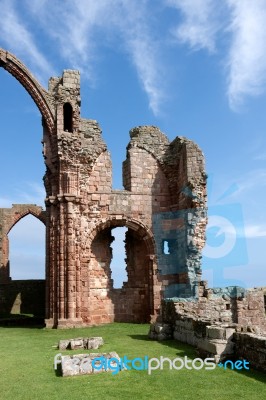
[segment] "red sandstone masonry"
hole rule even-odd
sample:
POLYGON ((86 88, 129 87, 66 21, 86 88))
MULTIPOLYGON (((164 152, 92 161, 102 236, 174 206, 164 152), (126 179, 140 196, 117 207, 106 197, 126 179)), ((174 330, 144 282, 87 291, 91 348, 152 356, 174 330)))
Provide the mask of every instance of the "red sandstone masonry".
MULTIPOLYGON (((157 257, 162 244, 158 242, 156 246, 153 217, 158 214, 191 208, 195 210, 199 207, 206 210, 206 177, 202 152, 195 143, 179 136, 172 142, 155 126, 136 127, 130 131, 130 138, 123 167, 124 190, 113 190, 111 159, 101 135, 101 130, 96 120, 87 120, 80 117, 80 76, 78 71, 64 70, 62 77, 50 78, 48 92, 43 89, 22 63, 9 53, 0 49, 0 65, 21 82, 38 106, 43 117, 43 152, 46 169, 44 180, 46 192, 46 326, 51 327, 69 327, 121 321, 146 322, 154 319, 159 315, 161 300, 168 285, 186 282, 199 274, 200 255, 188 253, 189 238, 185 239, 186 257, 182 274, 175 271, 161 275, 157 257), (110 247, 112 229, 119 226, 128 227, 126 242, 128 279, 120 290, 113 288, 110 266, 112 256, 110 247), (184 187, 189 187, 193 195, 188 197, 184 192, 184 187), (198 268, 193 275, 189 268, 196 263, 198 268)), ((0 257, 2 261, 2 275, 8 280, 8 234, 4 231, 0 257)), ((197 227, 194 238, 199 252, 205 241, 206 216, 197 227)), ((191 224, 190 233, 194 230, 191 224)))

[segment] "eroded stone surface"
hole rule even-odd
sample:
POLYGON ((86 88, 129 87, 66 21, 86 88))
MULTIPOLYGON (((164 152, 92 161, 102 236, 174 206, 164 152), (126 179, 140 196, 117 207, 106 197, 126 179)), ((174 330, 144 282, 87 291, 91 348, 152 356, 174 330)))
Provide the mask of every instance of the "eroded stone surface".
MULTIPOLYGON (((11 54, 0 49, 0 65, 21 82, 38 106, 43 117, 43 152, 46 169, 44 180, 46 195, 45 223, 46 227, 46 326, 62 328, 85 326, 117 321, 130 322, 148 322, 156 319, 160 312, 161 299, 176 296, 190 297, 196 295, 200 271, 201 251, 205 243, 206 213, 206 178, 203 153, 195 143, 183 137, 178 137, 171 141, 155 126, 139 126, 130 130, 130 141, 126 150, 126 158, 123 164, 123 190, 113 190, 111 158, 101 134, 101 128, 96 120, 80 118, 80 75, 78 71, 64 70, 62 76, 50 78, 48 92, 35 80, 25 66, 11 54), (123 226, 128 228, 125 245, 127 280, 120 289, 114 289, 110 266, 112 258, 112 229, 123 226), (164 250, 167 246, 169 254, 164 250)), ((4 224, 0 249, 0 270, 2 281, 9 282, 8 244, 7 231, 4 224)))
POLYGON ((104 341, 102 337, 91 337, 89 338, 80 338, 61 340, 59 341, 58 348, 61 350, 69 349, 73 350, 80 349, 97 349, 104 344, 104 341))
POLYGON ((95 353, 70 355, 62 356, 61 359, 61 365, 62 377, 71 376, 92 374, 104 372, 111 372, 116 374, 121 370, 120 363, 120 358, 116 352, 111 352, 107 353, 95 353))
MULTIPOLYGON (((6 298, 9 280, 9 251, 8 234, 13 225, 26 214, 34 215, 46 224, 46 326, 62 328, 83 326, 117 321, 132 322, 143 322, 159 320, 165 324, 171 323, 175 337, 193 344, 202 339, 202 348, 208 351, 215 348, 218 353, 222 351, 222 341, 231 341, 233 323, 238 333, 251 332, 262 335, 266 331, 265 314, 266 294, 265 289, 244 291, 238 288, 232 297, 232 289, 208 289, 204 283, 199 284, 201 277, 201 251, 205 243, 205 233, 207 221, 206 202, 206 177, 203 154, 195 143, 183 137, 177 137, 172 142, 155 126, 139 126, 131 129, 123 169, 123 190, 112 190, 112 171, 110 155, 101 135, 101 129, 96 120, 80 118, 80 75, 78 71, 65 70, 61 77, 50 78, 48 92, 40 85, 25 66, 15 56, 0 48, 0 64, 20 82, 34 100, 43 117, 43 152, 46 169, 44 180, 46 192, 46 211, 35 205, 15 205, 10 209, 0 209, 0 275, 1 283, 0 300, 2 309, 12 309, 6 298), (120 289, 114 289, 110 266, 112 255, 112 229, 121 226, 127 227, 126 244, 127 280, 120 289), (214 324, 227 324, 228 329, 213 327, 214 324), (173 299, 168 302, 161 303, 161 299, 173 299)), ((162 339, 170 336, 170 329, 158 325, 151 328, 151 335, 162 339)), ((248 346, 237 339, 239 354, 251 351, 248 346)), ((82 346, 82 342, 74 342, 72 347, 82 346)), ((18 296, 16 307, 21 303, 18 296)))
POLYGON ((265 294, 266 288, 261 288, 245 290, 241 288, 235 287, 207 289, 206 282, 202 281, 199 286, 199 299, 175 299, 162 302, 162 314, 161 318, 162 322, 150 325, 149 338, 157 340, 162 340, 163 336, 164 326, 167 327, 168 334, 167 338, 173 338, 179 341, 184 342, 196 347, 199 354, 202 358, 210 357, 215 359, 216 363, 229 359, 234 359, 238 358, 247 360, 252 367, 266 371, 266 329, 265 306, 265 294))

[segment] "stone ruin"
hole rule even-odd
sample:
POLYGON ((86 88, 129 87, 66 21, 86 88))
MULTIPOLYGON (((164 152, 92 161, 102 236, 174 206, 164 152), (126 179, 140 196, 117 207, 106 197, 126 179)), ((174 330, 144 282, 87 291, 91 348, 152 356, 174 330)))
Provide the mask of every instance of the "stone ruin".
MULTIPOLYGON (((40 85, 25 66, 11 53, 0 48, 0 65, 17 79, 28 92, 41 112, 43 129, 43 153, 46 170, 44 181, 46 193, 46 211, 34 205, 15 205, 10 209, 0 209, 0 301, 4 307, 8 307, 6 300, 8 291, 11 286, 8 255, 8 232, 21 217, 32 213, 46 225, 46 241, 45 322, 47 327, 56 328, 89 326, 116 321, 141 323, 159 321, 161 325, 152 326, 151 335, 162 334, 163 326, 167 325, 166 331, 178 339, 198 346, 202 338, 202 349, 208 351, 207 339, 226 340, 229 334, 226 326, 234 330, 236 336, 240 334, 239 343, 246 343, 243 335, 262 335, 265 331, 265 294, 263 289, 244 292, 237 288, 221 290, 208 289, 205 283, 201 281, 201 251, 204 246, 207 220, 206 195, 206 177, 203 153, 195 143, 183 137, 176 137, 172 142, 155 126, 141 126, 131 129, 123 169, 123 190, 113 190, 112 185, 112 168, 110 155, 101 135, 101 129, 95 120, 80 118, 80 76, 78 71, 64 70, 62 76, 50 79, 48 91, 40 85), (127 280, 120 289, 114 289, 110 266, 113 251, 110 246, 113 240, 112 230, 117 227, 128 227, 125 243, 127 280), (222 331, 216 329, 220 324, 222 331)), ((263 363, 266 356, 264 350, 263 363)))
POLYGON ((196 347, 199 354, 202 358, 209 357, 214 358, 217 363, 230 359, 244 359, 249 361, 251 368, 259 369, 266 372, 266 322, 265 311, 266 288, 248 289, 233 287, 208 289, 206 280, 199 283, 199 297, 193 301, 187 301, 187 299, 168 299, 162 301, 162 313, 156 322, 150 325, 149 338, 160 341, 170 339, 175 339, 196 347))
POLYGON ((43 220, 46 226, 46 320, 46 327, 74 327, 113 322, 149 322, 156 319, 160 313, 161 299, 179 291, 186 297, 194 296, 200 275, 201 250, 204 245, 206 218, 206 179, 203 154, 195 143, 180 136, 171 142, 159 129, 153 126, 135 127, 130 132, 130 141, 126 150, 126 159, 123 164, 123 190, 112 190, 112 169, 110 155, 101 135, 101 129, 96 121, 80 118, 80 76, 78 71, 64 70, 62 77, 50 78, 48 91, 44 90, 23 64, 14 55, 0 49, 0 65, 13 75, 25 88, 34 100, 42 115, 43 133, 43 154, 46 167, 44 182, 46 193, 46 211, 30 205, 15 205, 10 209, 2 209, 0 258, 1 283, 10 284, 7 234, 13 225, 26 214, 32 214, 43 220), (112 229, 118 227, 126 227, 126 269, 128 278, 121 289, 114 289, 110 267, 112 253, 110 245, 113 240, 112 229), (178 266, 173 262, 178 257, 178 266))

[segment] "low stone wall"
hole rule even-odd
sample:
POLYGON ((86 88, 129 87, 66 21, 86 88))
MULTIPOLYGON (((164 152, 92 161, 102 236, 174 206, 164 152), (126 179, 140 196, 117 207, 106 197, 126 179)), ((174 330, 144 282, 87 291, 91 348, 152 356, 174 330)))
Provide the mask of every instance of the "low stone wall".
POLYGON ((149 335, 150 339, 164 340, 173 338, 196 347, 199 354, 202 358, 211 357, 218 363, 228 359, 246 359, 252 367, 266 371, 266 324, 265 311, 264 288, 246 290, 236 287, 207 289, 205 282, 199 282, 199 299, 169 299, 162 302, 161 315, 160 321, 151 325, 149 335))
POLYGON ((45 280, 15 280, 8 283, 0 284, 0 312, 5 315, 12 314, 32 314, 36 317, 45 317, 45 280))
POLYGON ((234 333, 235 353, 236 357, 240 359, 245 359, 249 361, 251 368, 259 369, 266 372, 266 336, 259 336, 252 333, 248 333, 236 332, 234 333))
POLYGON ((184 319, 177 320, 175 324, 175 329, 173 335, 174 339, 190 344, 196 347, 200 356, 203 358, 209 357, 214 358, 216 362, 222 361, 234 354, 233 334, 235 331, 235 327, 223 325, 224 326, 212 325, 211 326, 209 321, 195 320, 191 318, 182 318, 184 319))
POLYGON ((174 325, 166 324, 160 324, 156 323, 151 325, 149 335, 150 339, 160 340, 164 340, 173 338, 182 342, 196 347, 200 357, 204 358, 209 357, 214 358, 217 363, 233 356, 234 356, 234 350, 233 335, 237 327, 222 325, 224 326, 215 325, 211 325, 210 321, 206 321, 183 316, 179 316, 174 325))
POLYGON ((162 322, 174 324, 178 315, 189 316, 195 319, 208 320, 211 324, 216 323, 229 325, 236 324, 248 327, 257 334, 266 334, 266 320, 265 316, 266 302, 266 288, 248 289, 248 290, 238 287, 213 288, 211 289, 207 288, 207 282, 201 281, 198 287, 198 298, 181 299, 177 298, 169 299, 162 302, 161 312, 162 322))

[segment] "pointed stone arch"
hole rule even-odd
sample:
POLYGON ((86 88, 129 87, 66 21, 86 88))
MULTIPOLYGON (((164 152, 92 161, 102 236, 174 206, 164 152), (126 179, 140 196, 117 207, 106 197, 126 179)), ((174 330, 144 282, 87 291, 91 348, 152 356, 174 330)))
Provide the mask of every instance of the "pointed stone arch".
POLYGON ((15 224, 19 221, 24 217, 30 214, 39 219, 46 226, 46 212, 39 206, 32 204, 13 204, 11 208, 0 208, 0 219, 1 223, 0 230, 0 237, 1 241, 0 252, 0 282, 2 283, 9 282, 10 278, 9 261, 9 243, 8 234, 15 224))
POLYGON ((15 225, 22 219, 27 215, 31 215, 38 219, 45 225, 46 225, 45 218, 45 212, 42 208, 42 207, 34 205, 13 205, 11 209, 11 214, 10 212, 9 217, 6 227, 5 225, 6 234, 8 234, 15 225))
POLYGON ((33 76, 23 63, 19 60, 12 54, 5 50, 0 48, 0 67, 2 67, 18 80, 30 95, 40 111, 43 118, 43 121, 48 130, 50 134, 53 134, 55 129, 54 112, 51 106, 51 102, 50 95, 38 82, 33 76))

